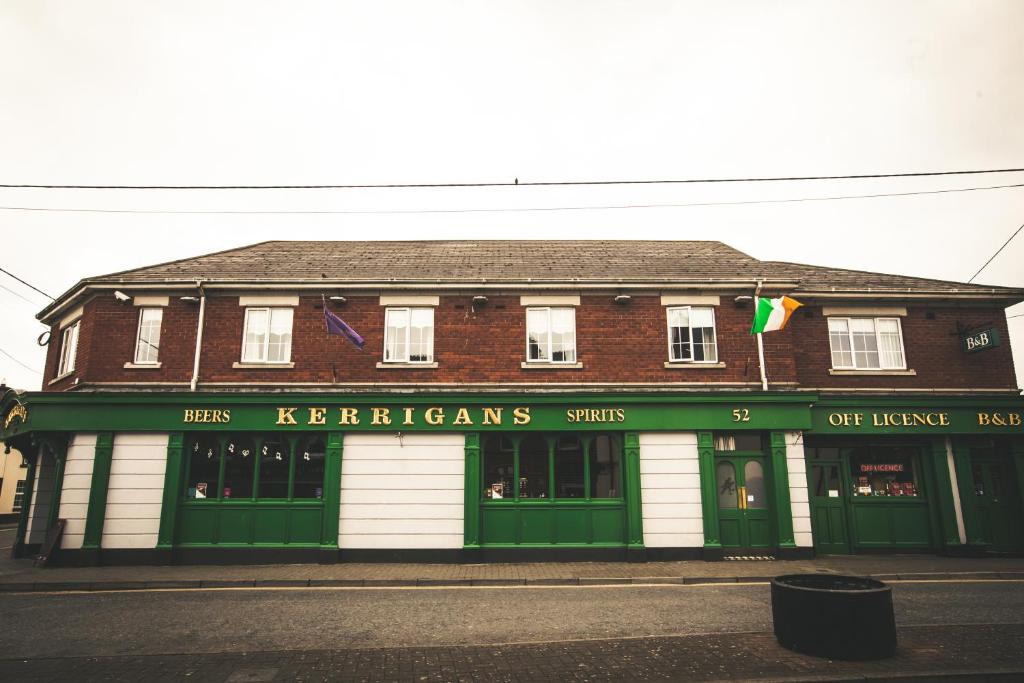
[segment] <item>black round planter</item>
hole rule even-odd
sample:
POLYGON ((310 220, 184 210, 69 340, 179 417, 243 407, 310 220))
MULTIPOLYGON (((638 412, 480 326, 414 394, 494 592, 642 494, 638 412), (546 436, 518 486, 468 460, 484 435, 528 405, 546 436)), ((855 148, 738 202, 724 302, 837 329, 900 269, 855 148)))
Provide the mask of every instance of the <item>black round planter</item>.
POLYGON ((891 588, 880 581, 868 578, 820 574, 782 575, 773 579, 771 585, 774 632, 779 643, 788 649, 805 654, 843 660, 865 660, 886 658, 894 655, 897 642, 891 588))

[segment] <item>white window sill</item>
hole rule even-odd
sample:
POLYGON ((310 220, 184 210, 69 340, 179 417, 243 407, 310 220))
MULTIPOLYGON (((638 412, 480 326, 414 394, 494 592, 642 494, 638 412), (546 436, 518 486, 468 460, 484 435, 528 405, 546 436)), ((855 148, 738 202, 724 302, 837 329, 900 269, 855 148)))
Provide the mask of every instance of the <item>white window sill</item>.
POLYGON ((709 363, 707 362, 680 361, 674 361, 670 362, 665 362, 663 366, 667 369, 719 369, 728 367, 724 362, 709 363))
POLYGON ((161 362, 141 364, 134 363, 130 362, 126 362, 123 367, 126 369, 158 369, 162 366, 161 362))
POLYGON ((74 373, 74 369, 61 375, 59 375, 48 382, 48 386, 59 382, 65 379, 70 378, 74 373))
POLYGON ((235 369, 289 369, 294 368, 294 362, 280 362, 270 363, 248 362, 236 362, 231 366, 235 369))
POLYGON ((583 369, 583 362, 569 363, 545 362, 521 362, 521 369, 541 369, 548 370, 571 369, 583 369))
POLYGON ((916 376, 916 371, 912 369, 906 370, 889 370, 869 369, 863 370, 841 369, 830 369, 828 374, 838 376, 916 376))
POLYGON ((436 361, 432 362, 419 362, 415 363, 401 362, 378 362, 375 366, 379 369, 433 369, 438 367, 438 363, 436 361))

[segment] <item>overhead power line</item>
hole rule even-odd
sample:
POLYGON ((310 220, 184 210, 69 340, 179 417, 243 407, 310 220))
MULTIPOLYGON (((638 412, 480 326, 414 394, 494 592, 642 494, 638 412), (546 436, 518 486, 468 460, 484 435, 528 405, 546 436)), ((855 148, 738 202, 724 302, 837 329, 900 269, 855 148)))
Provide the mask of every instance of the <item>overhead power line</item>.
POLYGON ((967 282, 970 283, 986 268, 1024 228, 1024 224, 1022 224, 990 258, 985 263, 967 282))
POLYGON ((0 352, 24 368, 36 374, 43 374, 39 372, 39 371, 24 363, 9 353, 5 349, 0 348, 0 352))
POLYGON ((56 299, 40 289, 29 283, 17 276, 2 268, 0 268, 0 272, 5 274, 21 283, 35 291, 43 295, 52 300, 56 300, 56 299))
POLYGON ((68 184, 0 184, 0 188, 18 189, 107 190, 302 190, 359 189, 440 188, 464 188, 530 186, 572 186, 670 184, 733 183, 806 181, 823 180, 850 180, 925 177, 1024 172, 1024 168, 989 169, 915 172, 836 175, 678 179, 563 181, 529 181, 519 182, 518 178, 511 182, 487 182, 347 184, 297 185, 103 185, 68 184))
POLYGON ((1 211, 95 213, 114 214, 193 214, 216 215, 376 215, 411 214, 453 214, 476 213, 533 212, 642 209, 659 208, 677 208, 773 204, 880 198, 953 193, 1024 187, 1024 183, 1015 184, 901 192, 775 199, 674 203, 565 206, 547 207, 514 207, 492 208, 386 210, 195 210, 68 208, 18 206, 0 206, 1 211))

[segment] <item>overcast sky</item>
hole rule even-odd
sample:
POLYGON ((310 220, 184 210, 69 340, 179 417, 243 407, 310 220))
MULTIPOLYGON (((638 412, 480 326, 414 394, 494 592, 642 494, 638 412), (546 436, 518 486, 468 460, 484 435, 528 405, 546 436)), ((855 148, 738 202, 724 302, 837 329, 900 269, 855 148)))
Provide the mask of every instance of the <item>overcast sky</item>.
MULTIPOLYGON (((0 184, 262 185, 672 179, 864 174, 1024 167, 1024 1, 946 2, 401 2, 50 2, 7 0, 0 6, 0 184)), ((935 178, 746 184, 275 191, 113 191, 0 189, 0 207, 137 211, 133 213, 0 210, 0 266, 56 296, 84 277, 269 239, 626 238, 720 239, 756 257, 965 281, 1024 223, 1024 187, 819 201, 788 201, 1024 184, 1024 172, 935 178), (194 213, 206 211, 335 213, 194 213)), ((0 372, 9 385, 37 390, 44 354, 34 341, 43 328, 33 319, 48 299, 0 274, 0 351, 0 372)), ((1024 232, 977 277, 980 283, 1024 287, 1024 232)), ((1024 316, 1010 319, 1019 383, 1024 371, 1024 316)))

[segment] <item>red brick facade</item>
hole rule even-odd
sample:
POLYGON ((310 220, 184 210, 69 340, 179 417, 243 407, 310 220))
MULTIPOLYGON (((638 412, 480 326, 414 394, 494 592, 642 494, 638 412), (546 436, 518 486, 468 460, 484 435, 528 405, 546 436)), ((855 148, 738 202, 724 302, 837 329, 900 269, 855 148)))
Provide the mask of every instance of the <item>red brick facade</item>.
MULTIPOLYGON (((377 296, 350 295, 346 304, 333 309, 367 340, 362 352, 341 337, 326 336, 319 296, 303 296, 294 311, 291 359, 295 368, 237 369, 232 366, 240 361, 244 311, 236 293, 229 297, 218 292, 207 297, 199 386, 319 384, 501 384, 592 383, 669 385, 679 383, 708 383, 709 388, 760 388, 756 341, 748 333, 753 309, 734 305, 733 295, 723 295, 715 311, 720 368, 665 368, 668 357, 666 311, 657 295, 635 294, 629 304, 616 304, 609 294, 582 295, 576 311, 577 354, 583 369, 525 369, 525 310, 518 295, 491 295, 486 305, 474 310, 470 295, 442 296, 434 314, 436 368, 413 369, 381 368, 385 310, 377 296)), ((917 373, 911 376, 840 376, 832 374, 827 324, 820 305, 807 301, 785 331, 763 335, 769 379, 780 388, 1014 389, 1016 385, 1004 311, 998 307, 909 306, 901 319, 908 367, 917 373), (962 352, 956 326, 996 326, 1003 339, 1001 347, 973 354, 962 352)), ((43 388, 60 392, 78 385, 116 388, 115 384, 156 383, 153 387, 185 389, 191 380, 199 305, 171 296, 163 315, 158 369, 125 369, 133 358, 139 308, 103 293, 87 300, 82 318, 75 373, 54 383, 60 348, 60 329, 53 327, 43 388)))

